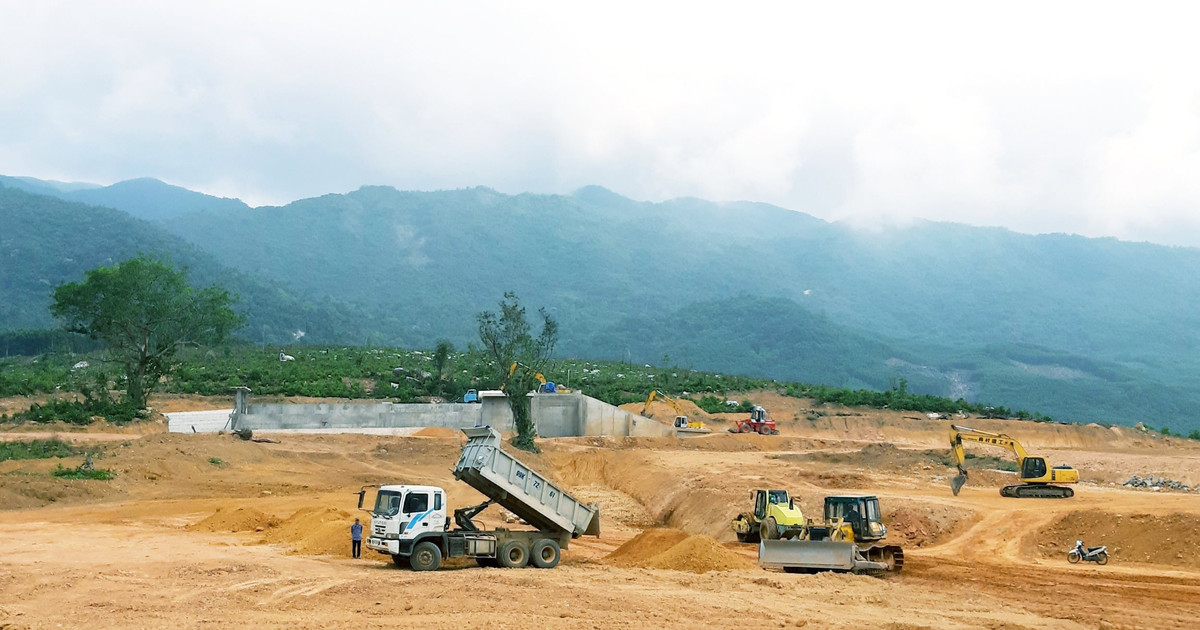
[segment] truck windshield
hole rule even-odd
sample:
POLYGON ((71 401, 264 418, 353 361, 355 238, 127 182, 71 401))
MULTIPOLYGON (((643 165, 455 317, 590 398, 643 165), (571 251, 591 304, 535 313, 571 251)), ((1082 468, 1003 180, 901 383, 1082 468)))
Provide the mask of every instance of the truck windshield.
POLYGON ((390 517, 398 514, 401 504, 402 493, 400 492, 385 490, 378 491, 376 502, 373 511, 373 515, 384 517, 390 517))

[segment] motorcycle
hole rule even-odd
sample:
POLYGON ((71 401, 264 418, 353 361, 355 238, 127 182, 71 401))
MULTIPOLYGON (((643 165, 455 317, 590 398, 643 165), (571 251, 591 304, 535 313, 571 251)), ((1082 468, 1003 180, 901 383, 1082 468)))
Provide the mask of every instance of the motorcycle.
POLYGON ((1109 557, 1106 546, 1092 547, 1084 547, 1082 540, 1077 540, 1075 548, 1069 551, 1067 556, 1068 560, 1072 565, 1078 563, 1082 560, 1095 562, 1099 565, 1103 565, 1107 564, 1109 557))

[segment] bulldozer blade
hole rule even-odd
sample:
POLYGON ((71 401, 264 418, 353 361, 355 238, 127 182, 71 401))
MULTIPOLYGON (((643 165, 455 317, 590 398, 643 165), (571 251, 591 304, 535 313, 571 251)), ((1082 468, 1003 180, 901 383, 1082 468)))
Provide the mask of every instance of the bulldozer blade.
POLYGON ((761 540, 759 547, 759 565, 765 568, 802 569, 819 570, 852 571, 856 569, 856 545, 846 542, 790 540, 761 540))
POLYGON ((957 496, 967 480, 967 474, 958 474, 950 478, 950 484, 953 494, 957 496))

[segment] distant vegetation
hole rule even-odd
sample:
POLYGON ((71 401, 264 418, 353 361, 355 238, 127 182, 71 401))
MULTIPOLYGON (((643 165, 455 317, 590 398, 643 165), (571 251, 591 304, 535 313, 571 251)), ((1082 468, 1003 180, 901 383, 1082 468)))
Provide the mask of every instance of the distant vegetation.
POLYGON ((47 440, 15 441, 0 442, 0 461, 13 460, 59 458, 70 457, 80 453, 69 443, 59 439, 45 439, 47 440))
MULTIPOLYGON (((1200 312, 1190 306, 1200 298, 1200 250, 1061 235, 1032 236, 952 224, 923 223, 872 234, 761 203, 714 203, 691 198, 644 204, 593 186, 569 195, 506 195, 485 188, 413 193, 379 186, 298 201, 279 208, 254 208, 143 179, 105 187, 69 187, 0 177, 0 248, 19 265, 0 265, 0 325, 13 330, 50 327, 49 290, 63 281, 78 281, 86 270, 144 253, 163 255, 200 285, 219 284, 242 297, 243 341, 264 345, 425 346, 440 338, 462 347, 475 338, 475 315, 510 289, 546 309, 562 325, 558 356, 582 356, 675 370, 738 373, 849 390, 887 392, 902 377, 912 393, 1032 410, 1070 422, 1153 423, 1181 435, 1200 428, 1200 395, 1190 378, 1200 370, 1200 312)), ((0 352, 28 352, 30 339, 0 339, 0 352)))

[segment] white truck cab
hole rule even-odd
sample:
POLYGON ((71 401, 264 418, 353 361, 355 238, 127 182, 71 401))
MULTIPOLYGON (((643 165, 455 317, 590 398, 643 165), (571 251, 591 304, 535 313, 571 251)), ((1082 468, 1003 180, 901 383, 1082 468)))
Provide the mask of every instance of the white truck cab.
POLYGON ((427 532, 445 532, 448 528, 445 493, 442 488, 431 486, 401 485, 386 485, 379 488, 372 512, 371 527, 366 543, 367 548, 384 553, 399 554, 401 541, 409 541, 406 547, 411 548, 411 541, 427 532))

